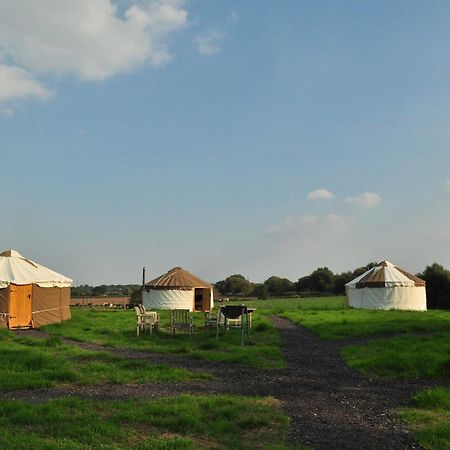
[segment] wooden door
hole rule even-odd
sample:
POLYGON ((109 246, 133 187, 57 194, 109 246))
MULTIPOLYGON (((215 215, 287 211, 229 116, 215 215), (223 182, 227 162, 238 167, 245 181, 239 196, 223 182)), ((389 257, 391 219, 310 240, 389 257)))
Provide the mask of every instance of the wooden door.
POLYGON ((11 284, 9 287, 9 328, 26 327, 32 327, 32 285, 26 285, 20 286, 11 284))
POLYGON ((201 291, 203 291, 203 301, 202 310, 205 311, 210 311, 211 309, 211 289, 207 288, 205 288, 201 291))

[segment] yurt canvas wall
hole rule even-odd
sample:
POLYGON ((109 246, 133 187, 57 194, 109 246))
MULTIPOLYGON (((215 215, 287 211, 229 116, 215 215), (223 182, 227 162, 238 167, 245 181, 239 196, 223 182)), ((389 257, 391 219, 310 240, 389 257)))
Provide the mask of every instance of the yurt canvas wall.
POLYGON ((213 290, 211 285, 205 281, 193 275, 187 271, 179 267, 175 267, 163 275, 145 284, 145 288, 143 292, 143 304, 148 309, 188 309, 192 311, 210 311, 213 307, 213 290))
POLYGON ((72 280, 62 275, 23 257, 12 249, 0 254, 0 326, 14 328, 38 327, 46 324, 59 322, 71 318, 70 309, 70 288, 72 280))
POLYGON ((426 304, 426 298, 425 281, 395 266, 388 261, 384 261, 353 280, 346 284, 346 291, 347 303, 350 307, 363 309, 402 310, 409 310, 424 311, 427 309, 426 304))

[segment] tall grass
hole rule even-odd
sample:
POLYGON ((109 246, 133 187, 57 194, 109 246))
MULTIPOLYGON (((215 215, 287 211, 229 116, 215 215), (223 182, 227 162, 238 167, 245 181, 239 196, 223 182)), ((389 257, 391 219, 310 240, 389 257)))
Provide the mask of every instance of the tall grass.
POLYGON ((39 404, 8 401, 0 402, 0 447, 18 449, 78 449, 97 448, 120 449, 209 449, 217 448, 230 449, 285 449, 284 442, 288 428, 288 418, 282 413, 279 402, 271 398, 248 398, 229 396, 198 396, 185 395, 151 401, 132 399, 126 401, 90 401, 73 398, 54 400, 39 404))

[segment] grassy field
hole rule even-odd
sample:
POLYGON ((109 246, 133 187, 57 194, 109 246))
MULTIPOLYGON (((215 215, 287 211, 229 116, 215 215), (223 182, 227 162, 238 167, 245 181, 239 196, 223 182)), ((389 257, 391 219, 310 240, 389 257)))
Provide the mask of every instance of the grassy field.
POLYGON ((1 329, 0 336, 0 387, 3 390, 30 389, 35 388, 51 387, 64 384, 92 384, 96 385, 108 383, 118 384, 129 383, 143 383, 177 381, 196 379, 211 379, 211 375, 198 373, 165 365, 157 365, 140 361, 126 360, 114 356, 107 352, 97 352, 85 350, 73 346, 63 345, 58 338, 51 338, 46 340, 27 338, 16 338, 9 332, 1 329))
POLYGON ((182 396, 149 401, 134 399, 126 401, 92 401, 77 399, 59 399, 37 404, 19 401, 0 401, 0 447, 19 450, 40 449, 80 450, 87 449, 156 449, 160 450, 179 449, 285 449, 284 442, 289 424, 288 418, 282 413, 278 401, 271 398, 251 399, 229 396, 182 396))
POLYGON ((58 324, 50 325, 42 328, 53 335, 108 345, 162 353, 173 353, 201 359, 234 363, 241 363, 253 366, 266 368, 283 367, 284 362, 280 348, 280 342, 278 334, 273 328, 269 319, 262 314, 254 313, 251 341, 242 347, 240 343, 240 331, 231 329, 228 333, 222 333, 219 342, 216 338, 215 329, 205 329, 204 324, 204 315, 200 313, 194 313, 194 334, 192 338, 182 331, 175 336, 170 335, 169 330, 170 317, 168 311, 160 311, 161 323, 160 330, 152 336, 146 335, 136 336, 135 319, 135 312, 130 310, 106 310, 82 309, 72 308, 72 320, 58 324))
MULTIPOLYGON (((240 347, 240 333, 233 329, 217 342, 214 331, 203 328, 203 314, 195 314, 195 332, 193 338, 181 333, 173 338, 168 331, 169 314, 162 311, 161 318, 162 324, 160 332, 153 336, 135 336, 135 316, 133 311, 110 311, 83 309, 74 309, 72 321, 45 327, 46 331, 57 337, 61 336, 120 347, 179 354, 197 358, 240 363, 269 368, 283 367, 283 361, 278 333, 273 328, 268 317, 272 314, 280 315, 308 328, 322 339, 337 340, 363 337, 372 338, 365 344, 343 346, 342 355, 350 366, 370 375, 395 379, 444 379, 449 377, 450 311, 407 312, 403 311, 372 311, 345 309, 343 297, 246 301, 239 302, 256 308, 251 344, 240 347)), ((445 387, 421 392, 413 398, 410 405, 400 411, 401 416, 410 423, 418 440, 429 450, 449 448, 450 434, 449 425, 449 391, 445 387)), ((202 434, 194 425, 189 435, 170 427, 161 426, 168 438, 161 441, 150 431, 146 430, 144 447, 133 446, 136 439, 134 433, 142 433, 142 427, 135 428, 134 421, 129 431, 118 439, 130 448, 174 448, 213 448, 216 443, 213 437, 201 438, 202 434)), ((53 346, 51 339, 42 351, 61 356, 62 360, 68 360, 71 365, 70 373, 77 372, 79 363, 66 347, 59 344, 53 346)), ((226 428, 235 422, 234 416, 218 417, 218 426, 224 429, 216 433, 224 443, 221 448, 240 448, 233 440, 233 433, 228 437, 226 428)), ((281 436, 282 419, 270 420, 271 425, 262 426, 262 430, 269 430, 272 436, 281 436)), ((56 434, 55 439, 67 440, 69 446, 56 448, 83 448, 83 444, 67 436, 56 434)), ((93 352, 99 355, 88 357, 108 366, 107 355, 99 356, 102 352, 93 352)), ((276 445, 277 441, 268 439, 264 448, 284 448, 276 445)), ((109 406, 102 405, 108 417, 116 417, 109 406)), ((112 379, 122 380, 121 369, 118 363, 118 372, 112 379)), ((77 382, 87 382, 88 374, 79 376, 77 382)), ((269 415, 278 413, 272 402, 269 415)), ((37 344, 16 343, 20 344, 38 348, 37 344)), ((235 435, 243 439, 243 434, 237 431, 235 435)), ((188 397, 176 397, 189 402, 188 397)), ((173 419, 178 421, 178 411, 173 419)), ((7 427, 5 433, 13 432, 7 427)), ((202 408, 208 408, 202 402, 202 408)), ((236 408, 245 408, 242 404, 236 408)), ((251 448, 247 442, 246 448, 251 448)))

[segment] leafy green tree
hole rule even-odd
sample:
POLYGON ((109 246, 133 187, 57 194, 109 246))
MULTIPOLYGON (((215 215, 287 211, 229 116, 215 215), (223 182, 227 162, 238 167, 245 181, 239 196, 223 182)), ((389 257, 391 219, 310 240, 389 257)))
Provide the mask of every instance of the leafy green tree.
POLYGON ((228 277, 224 280, 220 281, 215 284, 216 289, 223 295, 228 294, 243 295, 247 295, 251 292, 253 288, 253 284, 242 275, 240 274, 236 274, 228 277))
POLYGON ((278 295, 294 291, 294 283, 287 279, 288 278, 283 278, 275 276, 271 276, 271 277, 264 281, 264 284, 267 288, 268 293, 272 295, 278 295))
POLYGON ((311 273, 309 283, 312 291, 320 292, 325 293, 329 293, 333 292, 334 284, 334 275, 332 271, 326 267, 322 267, 317 269, 311 273))
POLYGON ((427 303, 427 308, 432 309, 450 309, 450 271, 446 269, 441 265, 434 262, 431 266, 427 266, 423 273, 419 274, 418 276, 426 281, 427 303))
POLYGON ((256 283, 258 284, 254 284, 254 286, 252 294, 258 298, 259 299, 264 299, 268 297, 268 290, 267 286, 263 283, 256 283))
POLYGON ((346 272, 344 272, 340 274, 336 274, 334 277, 334 291, 332 291, 336 294, 344 294, 345 292, 345 284, 352 280, 354 277, 355 279, 354 273, 350 271, 346 272))

